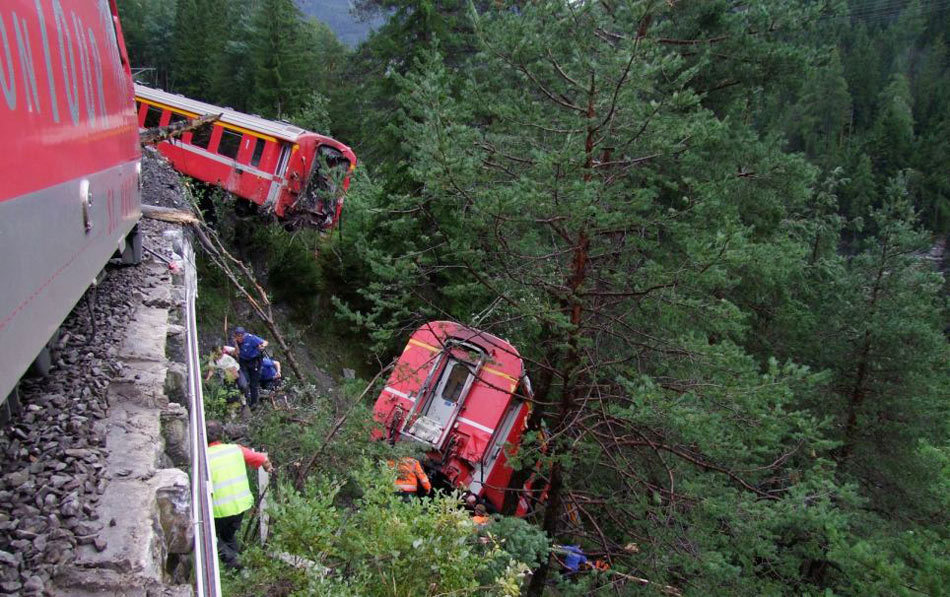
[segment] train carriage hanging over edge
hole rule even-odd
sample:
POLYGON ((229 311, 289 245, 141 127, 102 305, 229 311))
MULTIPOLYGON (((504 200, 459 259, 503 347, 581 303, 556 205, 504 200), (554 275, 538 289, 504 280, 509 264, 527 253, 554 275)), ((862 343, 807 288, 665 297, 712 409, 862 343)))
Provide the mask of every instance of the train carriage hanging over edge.
POLYGON ((331 230, 339 221, 350 176, 356 165, 356 156, 349 147, 331 138, 279 121, 272 121, 137 84, 135 90, 139 126, 145 128, 163 126, 209 114, 222 114, 217 122, 186 133, 179 139, 172 139, 158 143, 158 149, 179 172, 220 187, 273 213, 288 225, 313 227, 326 232, 331 230))
MULTIPOLYGON (((498 510, 502 509, 505 492, 513 472, 509 464, 505 446, 516 446, 520 442, 530 407, 523 397, 531 395, 531 387, 520 354, 511 344, 495 336, 448 321, 426 323, 414 332, 375 404, 373 419, 383 427, 375 431, 377 439, 416 441, 427 446, 429 466, 453 487, 471 492, 498 510)), ((523 515, 529 509, 529 502, 522 496, 516 514, 523 515)))

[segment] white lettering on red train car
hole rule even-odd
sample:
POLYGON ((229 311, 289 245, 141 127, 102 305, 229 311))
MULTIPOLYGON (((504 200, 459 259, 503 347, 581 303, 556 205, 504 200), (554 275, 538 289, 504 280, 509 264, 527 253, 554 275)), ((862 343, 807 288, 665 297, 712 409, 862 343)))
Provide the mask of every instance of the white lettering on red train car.
POLYGON ((96 89, 98 93, 100 113, 104 116, 106 115, 104 86, 103 80, 102 63, 95 35, 91 28, 87 31, 89 43, 90 53, 93 60, 93 66, 95 70, 96 84, 96 89))
POLYGON ((138 151, 129 132, 137 129, 132 104, 132 88, 121 59, 112 15, 107 0, 13 0, 0 3, 0 129, 19 132, 8 140, 7 157, 0 162, 0 202, 120 163, 136 159, 138 151), (69 152, 72 158, 54 172, 46 167, 60 152, 69 152), (120 144, 105 140, 121 138, 120 144))
POLYGON ((109 72, 113 75, 113 84, 117 87, 122 86, 125 81, 125 74, 119 57, 118 42, 114 25, 114 17, 109 6, 109 0, 98 0, 98 6, 100 21, 100 27, 107 37, 109 42, 107 55, 111 58, 112 63, 112 67, 109 72))
POLYGON ((82 79, 86 111, 90 123, 94 123, 95 119, 95 103, 92 93, 92 72, 89 63, 89 53, 84 37, 82 23, 74 13, 72 14, 73 30, 76 36, 79 53, 79 61, 82 74, 81 81, 82 79))
MULTIPOLYGON (((95 32, 92 27, 87 27, 81 16, 72 11, 67 15, 60 0, 51 0, 49 12, 44 10, 40 0, 35 0, 35 20, 29 21, 12 10, 6 14, 0 12, 0 87, 8 110, 24 109, 29 112, 43 113, 36 71, 45 69, 51 120, 56 123, 60 122, 60 101, 64 100, 73 124, 79 124, 81 116, 81 108, 85 108, 85 119, 92 125, 98 118, 107 118, 107 113, 102 56, 95 32), (39 53, 34 51, 30 31, 33 26, 39 31, 43 60, 37 65, 39 53), (47 12, 52 16, 51 22, 55 27, 56 44, 51 47, 47 21, 47 12), (57 59, 58 72, 54 66, 54 49, 58 49, 57 59)), ((106 55, 113 56, 111 70, 117 84, 122 82, 121 64, 116 58, 118 47, 107 4, 99 2, 99 16, 110 47, 106 55)))
POLYGON ((37 15, 38 25, 42 40, 48 82, 48 86, 52 110, 52 117, 54 122, 59 123, 59 116, 56 92, 55 80, 52 68, 52 62, 49 41, 47 33, 45 19, 42 8, 40 4, 40 0, 35 0, 35 6, 37 15))
POLYGON ((0 85, 8 108, 13 111, 16 107, 16 74, 13 68, 13 62, 6 30, 2 14, 0 14, 0 36, 5 56, 6 70, 0 64, 0 85))
POLYGON ((59 0, 52 0, 54 21, 57 28, 57 36, 60 53, 60 61, 63 75, 66 100, 70 115, 74 124, 79 124, 79 92, 74 53, 69 27, 59 0))
POLYGON ((32 48, 29 43, 28 25, 25 19, 19 19, 14 11, 13 16, 13 22, 16 35, 18 52, 19 52, 21 69, 23 76, 25 88, 24 94, 27 101, 27 107, 30 112, 34 111, 34 105, 37 112, 40 108, 40 102, 32 51, 32 48))

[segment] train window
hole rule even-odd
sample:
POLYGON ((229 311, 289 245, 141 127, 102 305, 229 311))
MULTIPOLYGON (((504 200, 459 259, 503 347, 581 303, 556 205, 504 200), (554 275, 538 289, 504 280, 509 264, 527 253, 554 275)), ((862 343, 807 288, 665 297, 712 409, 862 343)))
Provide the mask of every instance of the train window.
POLYGON ((198 128, 193 131, 192 136, 191 144, 198 147, 207 148, 210 142, 213 130, 213 125, 209 123, 198 128))
POLYGON ((457 402, 466 383, 470 375, 468 367, 461 363, 452 361, 446 369, 449 372, 442 387, 441 396, 444 401, 457 402))
POLYGON ((349 172, 350 163, 338 149, 328 145, 319 145, 315 173, 308 187, 308 194, 315 199, 320 196, 327 197, 331 201, 325 201, 325 205, 330 206, 335 201, 334 197, 338 194, 337 189, 340 188, 349 172))
POLYGON ((263 153, 266 143, 264 139, 258 138, 257 137, 255 146, 251 160, 250 165, 255 167, 259 166, 263 153))
POLYGON ((330 172, 321 174, 321 177, 326 178, 332 177, 341 179, 338 181, 333 181, 334 185, 342 180, 349 172, 350 163, 339 149, 327 145, 319 145, 319 161, 321 166, 325 163, 330 172))
POLYGON ((172 112, 171 115, 169 124, 173 124, 179 122, 187 121, 188 117, 180 113, 172 112))
POLYGON ((242 134, 236 132, 225 128, 222 132, 218 147, 218 153, 227 157, 234 159, 236 159, 240 146, 242 138, 242 134))
POLYGON ((145 118, 144 125, 145 128, 153 128, 159 126, 162 114, 162 110, 155 106, 149 105, 145 118))

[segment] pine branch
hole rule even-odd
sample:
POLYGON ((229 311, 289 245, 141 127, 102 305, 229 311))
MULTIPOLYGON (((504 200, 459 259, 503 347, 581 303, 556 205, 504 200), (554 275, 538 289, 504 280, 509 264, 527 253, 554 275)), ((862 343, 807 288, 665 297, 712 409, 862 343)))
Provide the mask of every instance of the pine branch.
POLYGON ((177 138, 185 133, 217 121, 224 115, 220 113, 218 114, 209 114, 192 119, 178 122, 162 127, 158 127, 150 128, 140 132, 140 143, 142 146, 153 145, 173 138, 177 138))

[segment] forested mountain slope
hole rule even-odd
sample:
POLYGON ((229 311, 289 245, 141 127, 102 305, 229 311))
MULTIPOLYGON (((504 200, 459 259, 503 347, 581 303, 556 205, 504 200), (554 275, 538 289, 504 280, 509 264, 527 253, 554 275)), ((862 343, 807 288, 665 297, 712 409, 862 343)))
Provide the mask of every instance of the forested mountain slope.
MULTIPOLYGON (((516 459, 527 468, 539 462, 549 485, 546 507, 524 527, 505 529, 512 560, 535 570, 520 587, 515 568, 489 567, 464 575, 452 564, 476 557, 463 540, 457 554, 441 544, 432 594, 483 588, 490 594, 651 593, 630 575, 692 595, 945 595, 950 577, 948 490, 950 486, 950 416, 945 278, 923 254, 950 225, 950 4, 940 0, 576 1, 364 0, 393 16, 352 52, 320 24, 306 21, 290 0, 124 0, 119 5, 135 65, 155 68, 156 80, 176 91, 332 133, 360 155, 361 167, 348 196, 342 234, 326 240, 269 233, 263 270, 295 264, 307 275, 286 275, 274 295, 323 299, 319 317, 306 307, 296 317, 311 330, 349 334, 372 362, 387 362, 419 322, 450 317, 508 339, 523 352, 536 392, 528 436, 516 459), (613 570, 566 582, 555 563, 533 549, 539 528, 554 543, 575 543, 610 561, 613 570)), ((331 594, 418 594, 419 562, 393 544, 346 542, 314 529, 312 556, 342 571, 325 582, 295 572, 292 590, 331 594), (341 564, 344 554, 374 564, 349 571, 341 564)), ((351 500, 352 482, 365 488, 368 508, 381 506, 357 452, 376 453, 361 427, 313 474, 307 500, 289 491, 281 509, 285 519, 335 519, 351 500), (359 470, 343 493, 333 482, 359 470)), ((418 517, 398 540, 428 542, 442 509, 399 506, 385 517, 418 517)), ((260 554, 257 570, 276 583, 283 569, 260 554)), ((308 543, 288 529, 280 537, 301 549, 308 543)), ((360 531, 376 537, 371 520, 360 531)))
POLYGON ((299 0, 298 4, 303 14, 319 20, 327 25, 334 33, 340 41, 350 47, 354 47, 367 38, 371 31, 379 27, 386 19, 381 16, 365 19, 351 11, 354 5, 353 0, 299 0))

